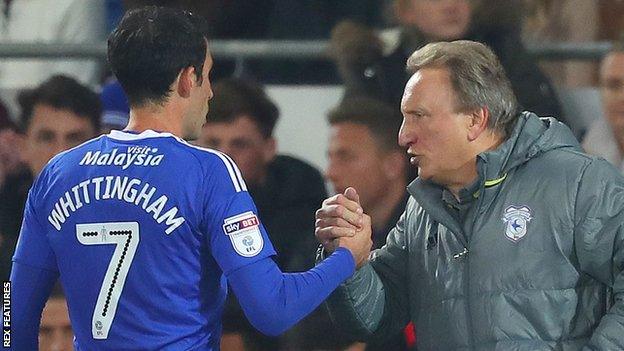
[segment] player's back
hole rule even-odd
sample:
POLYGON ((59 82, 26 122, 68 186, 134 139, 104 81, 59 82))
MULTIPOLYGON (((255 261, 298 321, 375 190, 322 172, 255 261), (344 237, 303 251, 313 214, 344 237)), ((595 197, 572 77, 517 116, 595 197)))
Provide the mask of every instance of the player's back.
POLYGON ((210 350, 219 343, 221 311, 226 291, 226 284, 221 269, 211 254, 209 232, 214 232, 215 225, 206 220, 206 212, 210 212, 212 204, 227 201, 228 194, 218 192, 220 182, 229 182, 229 187, 244 186, 236 168, 225 155, 199 150, 170 135, 149 131, 138 134, 113 131, 110 135, 100 137, 56 157, 45 169, 31 194, 33 206, 54 255, 67 296, 77 349, 82 350, 210 350))

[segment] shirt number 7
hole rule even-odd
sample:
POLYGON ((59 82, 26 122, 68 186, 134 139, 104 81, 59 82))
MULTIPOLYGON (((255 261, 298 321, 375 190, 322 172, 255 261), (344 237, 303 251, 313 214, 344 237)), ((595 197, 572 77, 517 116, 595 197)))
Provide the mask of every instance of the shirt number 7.
POLYGON ((76 225, 77 237, 80 243, 84 245, 106 245, 115 244, 115 249, 112 258, 109 264, 99 293, 92 320, 92 335, 94 339, 107 339, 124 285, 139 242, 139 226, 137 222, 115 222, 111 223, 92 223, 76 225))

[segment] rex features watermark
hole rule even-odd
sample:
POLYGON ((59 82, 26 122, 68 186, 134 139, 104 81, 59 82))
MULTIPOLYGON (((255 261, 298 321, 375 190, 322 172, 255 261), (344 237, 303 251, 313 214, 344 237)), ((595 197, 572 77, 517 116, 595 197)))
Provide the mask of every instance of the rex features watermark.
POLYGON ((8 281, 3 281, 3 301, 2 305, 3 317, 3 348, 9 348, 11 345, 11 283, 8 281))

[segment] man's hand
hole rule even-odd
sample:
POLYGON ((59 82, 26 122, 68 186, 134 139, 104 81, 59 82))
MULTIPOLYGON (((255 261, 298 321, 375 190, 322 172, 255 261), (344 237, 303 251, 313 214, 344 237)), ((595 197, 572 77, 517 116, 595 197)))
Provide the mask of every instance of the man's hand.
POLYGON ((363 213, 363 222, 362 229, 357 230, 355 236, 349 237, 343 237, 333 240, 337 241, 338 247, 344 247, 351 251, 356 265, 356 269, 358 269, 364 265, 368 260, 372 245, 371 217, 363 213))
POLYGON ((367 260, 372 244, 371 234, 372 235, 371 221, 369 216, 364 214, 359 202, 359 196, 354 188, 347 188, 344 194, 339 194, 329 198, 324 201, 322 207, 316 213, 316 228, 315 233, 317 238, 322 244, 327 252, 333 252, 336 247, 344 247, 350 250, 355 260, 357 268, 361 267, 367 260))
POLYGON ((356 191, 352 188, 347 188, 344 194, 337 194, 323 201, 322 207, 316 211, 315 235, 320 243, 325 247, 326 251, 331 252, 337 247, 337 243, 332 242, 337 238, 354 236, 357 229, 361 228, 363 217, 363 211, 358 202, 357 193, 353 196, 357 198, 353 200, 345 195, 347 194, 354 195, 351 193, 356 191))

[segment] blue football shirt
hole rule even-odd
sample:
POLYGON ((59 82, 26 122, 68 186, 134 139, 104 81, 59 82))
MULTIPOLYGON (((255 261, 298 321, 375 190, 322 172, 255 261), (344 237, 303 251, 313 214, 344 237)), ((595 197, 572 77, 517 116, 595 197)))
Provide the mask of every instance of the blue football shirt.
POLYGON ((138 134, 114 131, 54 157, 35 182, 27 200, 22 230, 14 261, 43 269, 58 271, 67 297, 77 350, 115 350, 138 349, 179 350, 207 350, 217 347, 221 334, 221 316, 227 288, 224 274, 275 254, 238 168, 228 156, 213 150, 195 147, 170 134, 148 131, 138 134))

